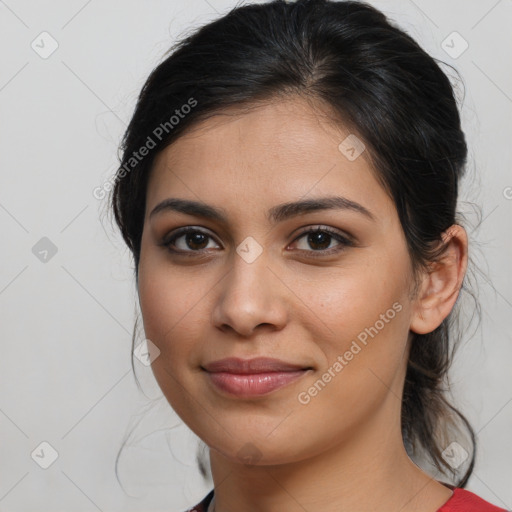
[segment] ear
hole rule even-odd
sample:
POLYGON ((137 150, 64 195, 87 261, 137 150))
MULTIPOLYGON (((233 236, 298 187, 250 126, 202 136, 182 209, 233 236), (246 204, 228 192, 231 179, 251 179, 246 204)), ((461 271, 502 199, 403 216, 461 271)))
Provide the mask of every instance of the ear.
POLYGON ((439 260, 431 264, 428 270, 424 272, 419 290, 415 299, 413 313, 411 320, 410 330, 418 334, 426 334, 436 329, 449 314, 455 303, 460 291, 467 266, 467 259, 468 243, 466 231, 460 225, 453 225, 442 234, 442 240, 445 250, 439 260))

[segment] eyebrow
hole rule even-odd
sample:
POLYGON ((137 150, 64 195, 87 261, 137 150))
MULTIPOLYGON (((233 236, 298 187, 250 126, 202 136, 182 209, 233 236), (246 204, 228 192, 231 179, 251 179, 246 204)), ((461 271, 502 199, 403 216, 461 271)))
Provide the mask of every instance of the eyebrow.
MULTIPOLYGON (((337 196, 328 196, 330 197, 315 198, 280 204, 269 209, 267 217, 270 222, 275 223, 310 212, 324 210, 351 210, 362 214, 372 220, 376 220, 374 215, 366 208, 358 203, 343 197, 337 196)), ((209 205, 203 202, 185 199, 175 198, 167 198, 155 206, 151 212, 149 217, 151 218, 158 213, 166 211, 174 211, 189 215, 213 220, 227 224, 228 218, 225 209, 209 205)))

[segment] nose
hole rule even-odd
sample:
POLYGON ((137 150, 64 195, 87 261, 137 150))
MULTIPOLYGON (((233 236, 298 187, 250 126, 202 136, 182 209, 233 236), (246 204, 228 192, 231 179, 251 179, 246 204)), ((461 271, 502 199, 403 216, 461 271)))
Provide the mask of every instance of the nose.
POLYGON ((266 260, 262 255, 253 262, 248 264, 241 256, 234 255, 235 261, 230 271, 218 284, 218 294, 212 314, 212 321, 214 326, 224 332, 235 331, 239 336, 250 337, 258 329, 273 331, 279 331, 285 326, 288 319, 288 313, 286 296, 287 288, 276 274, 268 265, 266 260))

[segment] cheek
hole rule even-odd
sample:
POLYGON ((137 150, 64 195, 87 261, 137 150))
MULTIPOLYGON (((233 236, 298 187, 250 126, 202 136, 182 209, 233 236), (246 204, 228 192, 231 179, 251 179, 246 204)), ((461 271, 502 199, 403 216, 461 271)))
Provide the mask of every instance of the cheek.
MULTIPOLYGON (((392 262, 386 261, 376 262, 372 264, 359 267, 355 266, 341 271, 326 273, 313 283, 302 286, 302 294, 301 298, 306 306, 311 306, 320 321, 317 325, 325 327, 326 332, 338 339, 354 338, 378 322, 377 328, 381 331, 384 324, 388 332, 390 323, 396 324, 397 309, 402 309, 408 303, 406 273, 398 269, 392 262), (401 308, 392 306, 396 302, 400 303, 401 308)), ((403 313, 399 316, 405 317, 403 313)))
POLYGON ((189 288, 184 286, 176 272, 170 272, 169 267, 162 264, 160 255, 148 250, 147 253, 142 252, 139 266, 138 287, 139 299, 144 327, 145 336, 158 346, 161 352, 165 354, 172 350, 179 349, 183 344, 169 342, 176 337, 176 332, 185 325, 190 325, 189 315, 193 312, 193 298, 189 294, 189 288))
POLYGON ((202 310, 201 295, 196 287, 184 286, 183 277, 158 265, 150 265, 147 260, 139 269, 139 298, 143 322, 145 337, 153 342, 161 352, 152 362, 151 368, 157 382, 168 401, 178 415, 189 422, 199 413, 193 407, 194 400, 189 400, 189 394, 197 396, 194 370, 200 360, 201 350, 198 341, 205 338, 199 330, 202 326, 199 317, 205 318, 206 312, 202 310))
POLYGON ((201 306, 199 302, 200 297, 181 285, 179 280, 163 273, 155 275, 153 280, 150 274, 144 275, 139 281, 139 298, 146 337, 150 339, 163 351, 187 346, 185 340, 187 332, 191 332, 195 324, 194 318, 201 306), (171 343, 172 339, 179 339, 180 343, 171 343))
MULTIPOLYGON (((309 304, 316 304, 315 313, 321 321, 317 323, 321 330, 317 330, 316 343, 323 353, 323 366, 319 373, 328 383, 324 386, 320 382, 316 388, 325 396, 317 402, 333 400, 356 408, 369 405, 371 401, 381 399, 394 384, 404 368, 410 320, 410 303, 408 297, 407 259, 397 254, 395 258, 377 261, 363 268, 354 268, 330 282, 329 286, 317 281, 315 286, 317 296, 312 288, 309 293, 309 304), (322 289, 328 292, 317 293, 322 289)), ((312 389, 310 394, 306 391, 309 396, 317 392, 312 389)))

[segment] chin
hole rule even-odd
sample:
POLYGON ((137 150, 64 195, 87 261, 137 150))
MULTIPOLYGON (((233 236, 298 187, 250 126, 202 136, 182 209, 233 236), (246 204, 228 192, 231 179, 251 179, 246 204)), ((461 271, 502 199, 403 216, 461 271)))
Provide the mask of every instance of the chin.
POLYGON ((241 439, 237 442, 233 439, 224 439, 219 442, 215 442, 209 445, 211 455, 215 452, 221 457, 227 459, 231 462, 248 466, 264 466, 279 465, 297 462, 307 457, 308 453, 303 453, 297 445, 289 441, 285 444, 280 438, 273 441, 266 437, 268 433, 257 436, 245 436, 247 439, 241 439))

